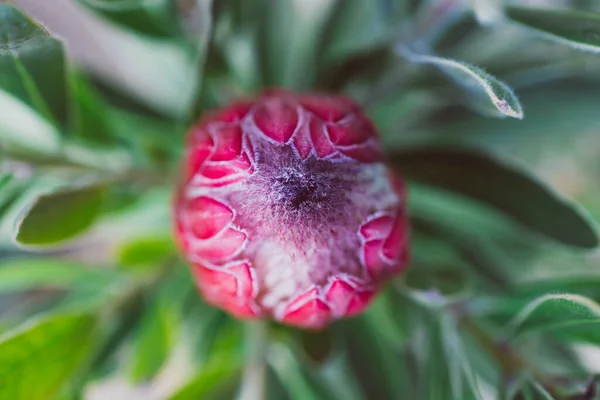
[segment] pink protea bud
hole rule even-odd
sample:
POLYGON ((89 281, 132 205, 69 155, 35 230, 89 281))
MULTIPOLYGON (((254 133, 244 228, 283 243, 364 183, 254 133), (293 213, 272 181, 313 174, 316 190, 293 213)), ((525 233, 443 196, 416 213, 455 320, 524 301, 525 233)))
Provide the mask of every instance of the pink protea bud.
POLYGON ((307 95, 271 90, 253 101, 236 103, 208 115, 192 129, 187 142, 184 180, 177 193, 175 208, 178 241, 191 267, 201 293, 207 301, 240 318, 272 318, 283 323, 318 330, 337 318, 354 315, 364 310, 385 280, 403 270, 408 260, 408 225, 405 210, 405 193, 402 181, 385 167, 376 130, 356 104, 346 98, 317 94, 307 95))

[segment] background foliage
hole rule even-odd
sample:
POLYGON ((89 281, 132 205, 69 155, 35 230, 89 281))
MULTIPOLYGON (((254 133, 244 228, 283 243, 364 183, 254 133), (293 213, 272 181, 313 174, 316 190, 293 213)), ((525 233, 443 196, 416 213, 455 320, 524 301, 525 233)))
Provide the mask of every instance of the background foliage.
POLYGON ((600 117, 600 6, 596 0, 427 0, 290 0, 222 1, 200 0, 64 0, 49 12, 41 0, 0 2, 0 390, 0 399, 18 400, 95 398, 208 399, 597 399, 596 374, 600 372, 600 264, 596 223, 600 218, 600 117), (186 128, 203 111, 268 86, 345 92, 360 101, 379 127, 391 164, 409 179, 414 259, 408 273, 395 280, 364 315, 337 323, 323 332, 301 332, 272 324, 243 324, 206 305, 197 295, 188 272, 172 244, 169 205, 186 128))

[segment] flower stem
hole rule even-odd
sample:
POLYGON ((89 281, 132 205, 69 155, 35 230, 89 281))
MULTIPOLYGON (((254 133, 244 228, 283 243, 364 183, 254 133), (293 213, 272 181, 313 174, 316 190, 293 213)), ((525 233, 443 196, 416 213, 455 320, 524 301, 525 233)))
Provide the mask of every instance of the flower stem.
POLYGON ((246 358, 240 391, 238 400, 265 400, 266 359, 265 360, 268 343, 268 327, 266 321, 253 321, 246 324, 246 358))

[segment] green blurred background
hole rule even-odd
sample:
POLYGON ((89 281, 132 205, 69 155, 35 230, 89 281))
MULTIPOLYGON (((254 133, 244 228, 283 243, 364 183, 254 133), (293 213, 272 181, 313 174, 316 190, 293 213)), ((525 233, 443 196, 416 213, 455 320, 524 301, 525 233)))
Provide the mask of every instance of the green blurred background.
MULTIPOLYGON (((38 61, 26 66, 55 120, 44 114, 35 99, 10 95, 10 83, 18 81, 0 61, 0 132, 3 177, 0 186, 0 229, 3 257, 0 263, 0 331, 7 331, 0 343, 0 399, 258 399, 248 371, 258 367, 269 399, 593 399, 600 360, 600 253, 594 247, 594 226, 600 219, 600 55, 574 48, 578 41, 600 50, 600 2, 595 0, 463 1, 358 0, 182 1, 16 0, 12 2, 64 41, 68 60, 68 84, 60 86, 65 66, 38 61), (238 322, 202 302, 172 244, 169 208, 185 131, 200 112, 269 86, 345 92, 360 101, 378 126, 391 162, 409 179, 414 255, 409 273, 392 283, 364 316, 338 323, 322 333, 303 333, 276 325, 260 326, 238 322), (413 62, 419 52, 477 65, 515 90, 514 98, 499 85, 492 88, 522 105, 524 119, 503 116, 477 84, 431 63, 413 62), (554 16, 533 10, 517 25, 518 9, 506 21, 498 16, 509 5, 580 11, 554 16), (546 38, 527 27, 539 22, 574 40, 564 44, 546 38), (23 220, 25 211, 41 193, 47 199, 23 220), (400 57, 397 45, 409 46, 414 56, 400 57)), ((26 50, 40 55, 42 45, 26 50)))

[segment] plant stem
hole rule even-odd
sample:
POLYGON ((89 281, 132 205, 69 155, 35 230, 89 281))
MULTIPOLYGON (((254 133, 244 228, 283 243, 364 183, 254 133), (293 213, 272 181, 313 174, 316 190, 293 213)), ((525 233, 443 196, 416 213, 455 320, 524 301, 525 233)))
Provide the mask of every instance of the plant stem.
POLYGON ((240 391, 238 400, 265 400, 266 359, 265 360, 268 343, 268 327, 266 321, 254 321, 246 323, 246 358, 240 391))
POLYGON ((508 343, 499 342, 492 338, 488 333, 472 320, 464 316, 460 321, 461 325, 493 358, 497 360, 501 367, 503 374, 511 376, 526 368, 526 364, 508 343))

